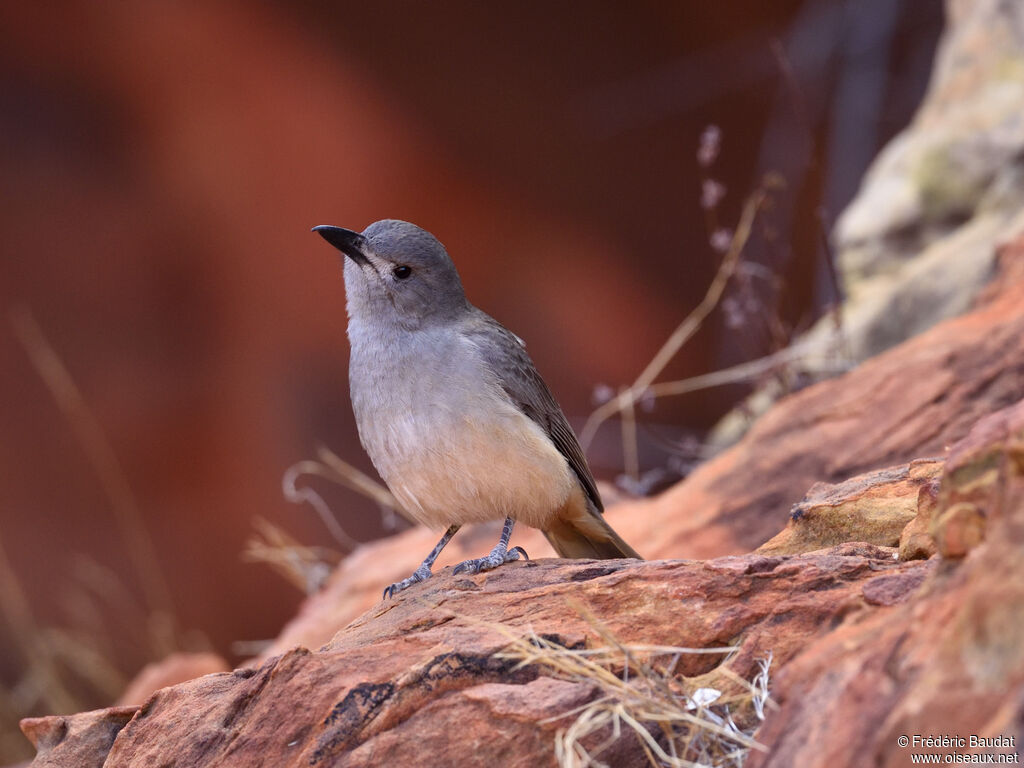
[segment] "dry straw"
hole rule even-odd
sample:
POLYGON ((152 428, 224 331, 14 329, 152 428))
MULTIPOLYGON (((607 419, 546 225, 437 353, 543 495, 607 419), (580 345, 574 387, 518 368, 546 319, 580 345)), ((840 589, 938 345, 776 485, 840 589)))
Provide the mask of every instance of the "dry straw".
POLYGON ((544 722, 574 719, 557 733, 554 752, 561 768, 587 768, 605 765, 599 757, 615 742, 630 732, 637 738, 651 765, 675 768, 741 766, 751 750, 764 750, 752 736, 764 717, 765 707, 771 704, 768 691, 771 654, 758 661, 758 672, 751 681, 745 680, 726 666, 738 647, 691 648, 621 642, 584 607, 573 604, 603 644, 598 647, 568 648, 531 630, 526 636, 505 625, 487 624, 510 641, 497 657, 518 660, 518 667, 534 666, 567 681, 592 685, 597 693, 588 703, 544 722), (683 655, 727 655, 716 671, 704 676, 701 687, 675 672, 683 655))

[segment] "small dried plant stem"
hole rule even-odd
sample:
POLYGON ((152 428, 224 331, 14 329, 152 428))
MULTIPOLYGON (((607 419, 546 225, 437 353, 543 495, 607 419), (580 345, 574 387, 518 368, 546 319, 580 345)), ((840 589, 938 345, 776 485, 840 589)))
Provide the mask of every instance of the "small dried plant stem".
POLYGON ((322 444, 317 450, 318 460, 303 460, 289 467, 282 476, 282 491, 287 501, 296 504, 307 503, 312 507, 336 541, 349 553, 360 544, 340 524, 322 496, 309 486, 298 487, 298 480, 305 475, 318 476, 346 487, 401 515, 406 519, 414 523, 388 489, 338 456, 322 444))
MULTIPOLYGON (((791 61, 781 41, 775 37, 771 42, 771 49, 785 85, 791 96, 794 113, 807 141, 813 145, 815 132, 808 115, 804 93, 795 74, 791 61)), ((825 259, 826 270, 835 298, 830 312, 837 335, 842 333, 842 282, 836 268, 836 258, 829 237, 829 216, 823 204, 815 210, 815 220, 825 259)), ((810 156, 811 169, 814 173, 823 175, 817 155, 811 151, 810 156)))
POLYGON ((703 322, 719 302, 729 279, 734 273, 743 249, 750 236, 756 216, 767 194, 763 188, 759 188, 746 199, 738 225, 722 262, 703 299, 677 327, 631 386, 622 390, 616 397, 594 410, 588 418, 581 432, 581 444, 585 450, 590 444, 597 430, 606 420, 617 413, 624 413, 627 408, 632 408, 682 347, 699 329, 703 322))
POLYGON ((627 476, 634 480, 639 480, 639 451, 637 435, 637 424, 634 404, 632 400, 627 399, 622 412, 622 416, 620 421, 624 471, 627 476))
POLYGON ((842 314, 843 298, 842 282, 836 266, 836 257, 828 233, 828 215, 823 205, 816 210, 816 219, 818 226, 818 231, 824 253, 827 273, 835 297, 830 310, 833 325, 836 333, 841 334, 843 330, 842 314))
POLYGON ((89 408, 71 375, 27 306, 19 305, 11 309, 9 315, 15 337, 25 350, 32 364, 66 419, 103 486, 128 549, 128 555, 137 574, 149 608, 153 613, 150 623, 154 653, 160 658, 175 649, 173 613, 170 592, 159 566, 153 541, 145 526, 139 506, 123 468, 96 417, 89 408))
POLYGON ((337 482, 373 500, 381 506, 391 509, 411 522, 415 522, 402 508, 398 501, 385 486, 346 462, 326 447, 321 445, 317 450, 318 459, 332 471, 331 477, 337 482))
POLYGON ((297 485, 299 478, 306 475, 320 476, 336 481, 337 475, 332 469, 317 461, 305 460, 288 467, 282 478, 282 491, 286 500, 294 504, 306 503, 311 506, 336 542, 342 546, 346 552, 351 552, 358 546, 358 542, 346 532, 337 520, 324 499, 312 488, 307 486, 301 487, 297 485))
POLYGON ((39 642, 39 631, 35 624, 27 598, 8 558, 0 538, 0 613, 9 627, 28 671, 28 675, 33 678, 33 690, 48 710, 56 714, 70 714, 79 708, 74 696, 65 688, 48 646, 39 642))
POLYGON ((700 649, 620 642, 586 605, 570 598, 567 604, 579 614, 601 642, 601 647, 568 648, 531 630, 524 636, 520 629, 466 617, 461 619, 493 629, 510 642, 494 657, 518 661, 516 668, 544 668, 547 674, 565 680, 586 683, 596 688, 596 696, 582 705, 544 719, 541 724, 560 723, 555 739, 555 756, 561 768, 582 768, 603 764, 598 756, 613 742, 632 731, 651 765, 684 767, 738 765, 750 749, 765 750, 752 736, 754 721, 740 729, 733 722, 728 710, 734 705, 752 704, 759 722, 764 718, 759 713, 768 699, 768 660, 761 664, 754 682, 747 682, 725 665, 740 648, 732 646, 700 649), (676 662, 682 653, 726 653, 718 668, 738 684, 740 692, 723 696, 718 690, 718 713, 686 695, 686 681, 675 673, 676 662), (655 656, 672 656, 670 667, 655 663, 655 656), (606 737, 595 745, 599 733, 606 737))
MULTIPOLYGON (((675 381, 651 384, 648 391, 653 397, 674 396, 727 384, 748 381, 772 370, 781 365, 795 361, 817 352, 828 352, 831 346, 825 344, 813 344, 807 342, 784 348, 772 354, 713 372, 675 381)), ((836 364, 833 369, 838 372, 845 370, 848 366, 836 364)))

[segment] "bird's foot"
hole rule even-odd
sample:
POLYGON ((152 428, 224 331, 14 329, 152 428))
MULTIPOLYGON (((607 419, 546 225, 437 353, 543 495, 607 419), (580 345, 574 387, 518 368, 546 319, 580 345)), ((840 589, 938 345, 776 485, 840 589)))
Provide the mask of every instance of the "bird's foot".
POLYGON ((516 546, 509 550, 499 545, 493 549, 489 555, 481 558, 467 560, 455 566, 454 574, 466 573, 475 574, 480 572, 494 569, 503 564, 517 560, 521 557, 529 561, 529 557, 522 547, 516 546))
POLYGON ((387 599, 392 597, 399 592, 417 583, 424 581, 432 576, 430 568, 425 565, 421 565, 411 576, 399 582, 392 584, 384 590, 382 599, 387 599))

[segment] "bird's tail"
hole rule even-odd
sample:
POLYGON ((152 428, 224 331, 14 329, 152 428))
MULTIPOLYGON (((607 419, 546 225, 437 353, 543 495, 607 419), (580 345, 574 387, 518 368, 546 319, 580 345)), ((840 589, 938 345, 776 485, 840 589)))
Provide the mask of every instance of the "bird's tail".
POLYGON ((592 559, 643 558, 610 527, 601 514, 588 505, 585 509, 570 515, 561 516, 555 519, 543 532, 559 556, 565 558, 592 559))

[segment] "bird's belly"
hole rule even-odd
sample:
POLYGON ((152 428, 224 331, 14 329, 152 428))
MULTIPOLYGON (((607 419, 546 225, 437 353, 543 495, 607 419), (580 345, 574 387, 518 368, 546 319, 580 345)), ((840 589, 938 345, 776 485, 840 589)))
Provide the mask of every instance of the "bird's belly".
POLYGON ((437 528, 509 517, 541 529, 566 503, 576 481, 565 459, 538 425, 505 400, 497 407, 490 397, 486 403, 465 402, 462 410, 423 409, 389 410, 384 419, 375 419, 363 442, 378 471, 405 509, 422 524, 437 528))

